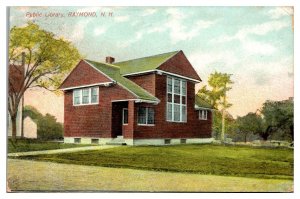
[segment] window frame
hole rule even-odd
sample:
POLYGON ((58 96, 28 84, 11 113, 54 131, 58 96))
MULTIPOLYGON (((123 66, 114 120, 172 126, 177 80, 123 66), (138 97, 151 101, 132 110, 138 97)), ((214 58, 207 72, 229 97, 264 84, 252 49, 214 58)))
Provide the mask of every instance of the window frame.
POLYGON ((183 123, 187 123, 187 81, 184 79, 168 75, 167 78, 166 87, 166 121, 169 122, 183 123), (175 120, 175 108, 174 110, 175 105, 179 105, 179 120, 175 120), (175 80, 179 80, 180 90, 179 94, 177 93, 175 93, 175 80), (180 99, 179 103, 175 103, 175 95, 179 96, 181 98, 180 99), (169 105, 171 105, 171 118, 170 120, 168 116, 169 109, 169 105), (171 80, 171 84, 172 88, 170 93, 169 89, 169 80, 171 80), (171 102, 168 101, 168 95, 171 94, 171 102), (185 107, 185 113, 184 115, 183 112, 183 107, 185 107), (183 87, 185 84, 185 92, 183 92, 183 87), (184 96, 184 104, 182 99, 184 96), (185 119, 183 116, 185 115, 185 119))
POLYGON ((199 120, 207 120, 208 116, 208 110, 204 109, 199 109, 199 114, 198 112, 199 116, 199 120), (205 114, 200 113, 202 112, 205 114))
POLYGON ((140 126, 155 126, 155 111, 153 107, 138 107, 137 116, 137 125, 140 126), (146 110, 145 119, 146 123, 139 123, 139 112, 138 112, 140 108, 145 108, 146 110), (148 117, 149 117, 148 115, 149 113, 149 109, 153 109, 153 115, 154 113, 153 120, 154 118, 153 124, 149 124, 148 121, 148 117))
POLYGON ((93 86, 95 87, 87 87, 75 89, 72 90, 72 94, 73 106, 82 106, 91 105, 95 105, 99 104, 99 87, 95 86, 97 87, 93 86), (88 99, 88 103, 83 104, 83 90, 85 90, 88 89, 89 94, 88 99), (92 89, 95 88, 96 88, 97 95, 97 99, 96 102, 91 102, 92 100, 92 89), (79 92, 79 102, 80 102, 79 104, 75 104, 75 92, 79 91, 77 92, 79 92))

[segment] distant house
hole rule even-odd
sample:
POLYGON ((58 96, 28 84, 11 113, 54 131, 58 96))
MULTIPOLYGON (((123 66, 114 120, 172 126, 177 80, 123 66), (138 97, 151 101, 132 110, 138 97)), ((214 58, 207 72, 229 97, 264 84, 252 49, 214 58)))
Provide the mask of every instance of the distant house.
MULTIPOLYGON (((17 93, 20 89, 22 85, 21 84, 24 77, 24 68, 22 64, 18 65, 9 65, 9 82, 10 80, 9 87, 9 91, 17 93)), ((21 137, 23 136, 22 133, 23 126, 22 125, 22 111, 24 102, 23 101, 23 97, 19 104, 18 109, 17 121, 16 126, 16 135, 17 137, 21 137)), ((8 114, 8 136, 11 137, 12 135, 12 128, 11 119, 9 113, 8 114)))
POLYGON ((97 62, 89 60, 81 60, 78 64, 61 85, 60 89, 64 91, 64 141, 67 143, 92 143, 107 144, 150 145, 179 144, 190 143, 208 143, 212 141, 212 114, 210 105, 195 95, 195 84, 200 83, 201 79, 182 51, 177 51, 115 63, 114 57, 106 57, 106 63, 97 62))
POLYGON ((27 138, 36 139, 37 137, 37 124, 28 116, 24 118, 23 125, 24 123, 23 131, 24 137, 27 138))

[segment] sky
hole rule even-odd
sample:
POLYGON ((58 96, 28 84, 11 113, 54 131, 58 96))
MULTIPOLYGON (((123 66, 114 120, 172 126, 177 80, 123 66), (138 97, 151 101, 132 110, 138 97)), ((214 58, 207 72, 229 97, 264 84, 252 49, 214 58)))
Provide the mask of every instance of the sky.
MULTIPOLYGON (((293 96, 294 58, 294 36, 292 20, 293 12, 292 7, 10 7, 10 26, 25 26, 27 21, 34 21, 42 28, 52 32, 56 35, 72 42, 84 57, 92 60, 104 62, 106 56, 112 56, 119 61, 153 55, 178 50, 182 50, 203 81, 196 86, 196 90, 207 84, 207 80, 210 74, 216 71, 231 74, 234 82, 232 89, 228 93, 228 101, 234 105, 228 110, 234 117, 241 116, 259 109, 266 100, 283 100, 293 96), (94 14, 98 16, 74 16, 74 13, 89 13, 94 14), (52 13, 58 13, 59 16, 48 17, 52 13), (32 17, 34 13, 40 13, 40 17, 32 17)), ((43 114, 48 113, 55 115, 59 121, 63 122, 63 97, 38 89, 27 91, 25 98, 25 103, 37 107, 43 114)))

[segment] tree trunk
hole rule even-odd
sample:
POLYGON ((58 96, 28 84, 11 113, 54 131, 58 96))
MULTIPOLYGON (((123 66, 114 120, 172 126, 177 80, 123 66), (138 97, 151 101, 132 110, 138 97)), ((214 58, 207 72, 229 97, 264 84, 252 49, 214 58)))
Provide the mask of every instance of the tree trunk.
POLYGON ((247 133, 245 133, 244 142, 247 143, 247 133))
POLYGON ((222 124, 221 137, 221 141, 224 142, 225 138, 225 109, 223 109, 222 112, 222 124))
POLYGON ((290 127, 290 133, 292 141, 294 141, 294 125, 290 125, 289 129, 290 127))
POLYGON ((17 116, 15 115, 16 116, 11 116, 12 131, 12 141, 15 142, 16 140, 17 126, 16 122, 17 124, 17 116))

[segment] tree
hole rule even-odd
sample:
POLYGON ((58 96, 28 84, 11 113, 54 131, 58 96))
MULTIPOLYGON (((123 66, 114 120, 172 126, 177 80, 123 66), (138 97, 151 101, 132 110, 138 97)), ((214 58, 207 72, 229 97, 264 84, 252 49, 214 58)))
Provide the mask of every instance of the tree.
POLYGON ((294 105, 293 100, 285 100, 281 101, 266 101, 263 105, 261 112, 263 116, 265 124, 265 130, 261 133, 262 139, 267 140, 269 136, 273 133, 280 131, 282 131, 289 135, 290 138, 293 142, 294 138, 294 116, 293 107, 294 105))
POLYGON ((28 115, 37 125, 37 137, 38 139, 47 140, 59 139, 63 138, 63 126, 61 123, 57 122, 55 116, 52 115, 48 113, 45 116, 38 111, 35 107, 28 105, 24 107, 23 115, 23 119, 27 117, 28 115))
POLYGON ((10 70, 9 80, 8 109, 12 125, 12 140, 16 141, 16 120, 18 113, 18 107, 23 96, 26 90, 33 87, 39 87, 54 91, 56 90, 66 75, 74 66, 80 58, 80 55, 78 51, 70 42, 56 36, 52 33, 42 29, 36 24, 30 22, 24 27, 14 27, 10 30, 9 51, 9 72, 10 70), (19 71, 24 77, 19 79, 17 86, 11 71, 19 71), (23 55, 21 68, 19 62, 23 55))
POLYGON ((244 142, 247 142, 247 136, 252 133, 253 134, 261 134, 259 133, 263 132, 263 122, 262 118, 254 113, 248 113, 248 114, 242 117, 238 117, 236 120, 236 126, 238 133, 243 135, 244 137, 244 142))
POLYGON ((228 103, 227 96, 227 92, 233 88, 229 87, 234 83, 231 79, 231 74, 215 72, 209 75, 208 84, 211 88, 211 90, 208 90, 206 86, 204 86, 199 90, 197 94, 204 99, 210 102, 212 106, 216 109, 221 110, 222 116, 222 121, 221 138, 222 142, 224 142, 225 132, 225 124, 227 109, 233 104, 228 103))

